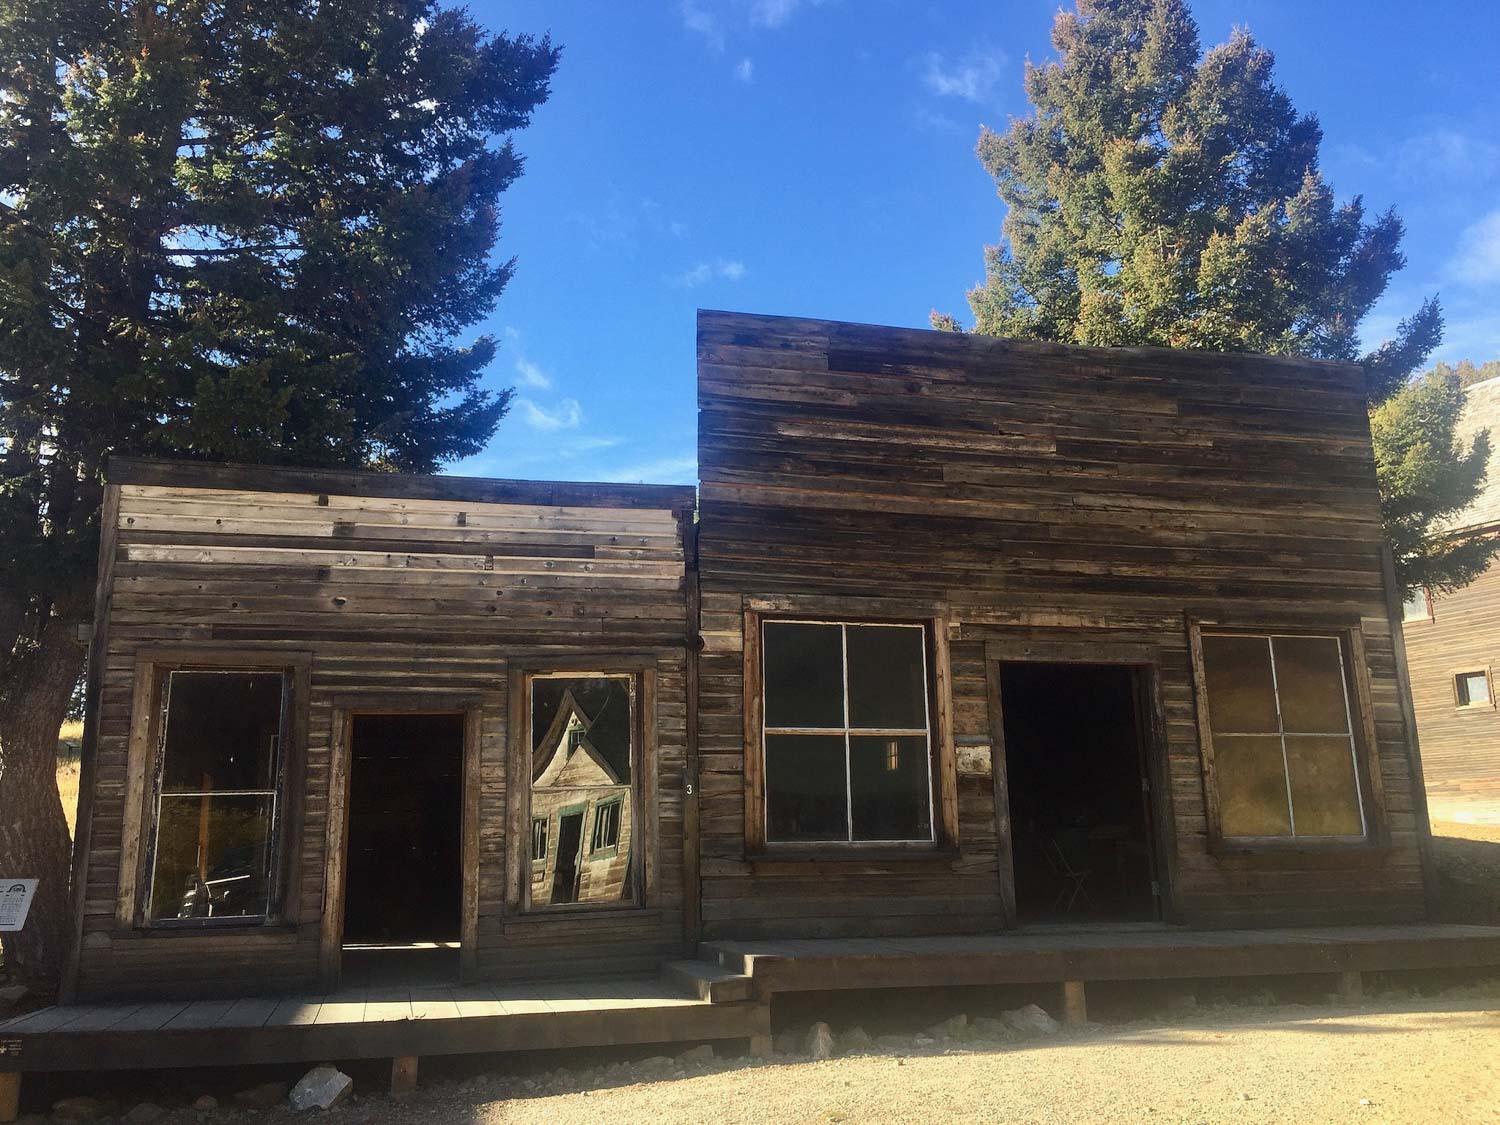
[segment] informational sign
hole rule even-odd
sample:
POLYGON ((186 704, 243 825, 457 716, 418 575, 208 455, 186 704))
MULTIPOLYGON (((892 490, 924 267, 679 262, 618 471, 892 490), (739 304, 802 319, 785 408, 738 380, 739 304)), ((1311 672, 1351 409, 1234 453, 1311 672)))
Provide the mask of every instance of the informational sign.
POLYGON ((38 882, 37 878, 22 878, 16 879, 0 877, 0 933, 20 931, 24 925, 38 882))

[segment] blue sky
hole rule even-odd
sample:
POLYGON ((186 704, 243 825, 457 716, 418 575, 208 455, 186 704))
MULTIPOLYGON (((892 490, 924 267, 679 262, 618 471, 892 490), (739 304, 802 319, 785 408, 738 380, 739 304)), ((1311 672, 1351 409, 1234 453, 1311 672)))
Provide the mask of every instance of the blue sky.
MULTIPOLYGON (((527 159, 526 175, 504 196, 500 254, 518 257, 518 272, 486 326, 503 341, 488 381, 517 388, 517 403, 486 452, 450 468, 470 475, 686 483, 695 480, 694 312, 704 307, 925 327, 932 307, 968 316, 964 292, 982 276, 982 245, 997 240, 1003 209, 972 151, 981 122, 997 127, 1029 111, 1021 84, 1023 61, 1050 58, 1049 30, 1059 0, 917 3, 894 0, 525 0, 470 0, 474 16, 494 30, 549 32, 565 48, 550 100, 515 141, 527 159)), ((1341 198, 1361 193, 1372 212, 1394 205, 1407 224, 1407 263, 1365 325, 1367 344, 1382 338, 1429 293, 1441 294, 1448 324, 1441 358, 1500 359, 1500 86, 1495 79, 1500 7, 1486 0, 1414 6, 1407 0, 1198 0, 1191 4, 1206 48, 1242 24, 1277 55, 1277 76, 1301 111, 1317 113, 1324 127, 1323 170, 1341 198)))

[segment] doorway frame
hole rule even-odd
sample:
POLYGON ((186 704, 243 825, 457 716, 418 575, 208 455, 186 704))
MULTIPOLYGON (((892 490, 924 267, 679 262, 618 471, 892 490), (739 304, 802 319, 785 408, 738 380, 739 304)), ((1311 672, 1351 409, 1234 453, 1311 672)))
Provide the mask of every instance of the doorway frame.
POLYGON ((1175 898, 1175 836, 1170 793, 1170 768, 1158 651, 1153 646, 1132 644, 1097 644, 1089 642, 1060 642, 988 641, 985 645, 986 698, 992 745, 991 755, 1002 922, 1005 929, 1019 928, 1004 726, 1001 665, 1009 663, 1123 667, 1132 673, 1132 691, 1139 756, 1148 799, 1144 806, 1152 878, 1158 887, 1155 899, 1158 923, 1173 924, 1179 919, 1175 898))
POLYGON ((478 930, 479 805, 481 786, 482 699, 470 693, 375 693, 338 696, 333 701, 330 730, 330 769, 319 958, 319 985, 329 991, 338 989, 342 977, 343 945, 353 721, 358 716, 431 714, 463 716, 460 782, 461 820, 460 862, 462 894, 460 920, 459 982, 468 982, 475 977, 478 930))

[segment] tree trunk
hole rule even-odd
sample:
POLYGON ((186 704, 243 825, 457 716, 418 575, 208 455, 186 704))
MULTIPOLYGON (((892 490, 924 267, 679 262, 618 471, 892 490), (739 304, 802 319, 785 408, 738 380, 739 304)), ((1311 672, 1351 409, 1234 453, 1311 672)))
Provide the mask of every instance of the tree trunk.
POLYGON ((6 971, 46 996, 57 991, 70 939, 71 840, 56 781, 57 736, 85 657, 85 647, 75 639, 76 626, 59 617, 49 617, 38 640, 7 662, 10 678, 0 710, 0 877, 40 879, 23 931, 2 935, 6 971))

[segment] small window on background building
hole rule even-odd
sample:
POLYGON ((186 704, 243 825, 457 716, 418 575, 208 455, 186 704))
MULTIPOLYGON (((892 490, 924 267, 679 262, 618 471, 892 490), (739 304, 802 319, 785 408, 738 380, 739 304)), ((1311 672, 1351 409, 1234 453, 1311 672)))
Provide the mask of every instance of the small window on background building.
POLYGON ((1342 642, 1338 636, 1203 634, 1201 638, 1221 833, 1229 838, 1356 837, 1366 834, 1342 642))
POLYGON ((931 783, 931 744, 927 702, 926 630, 919 625, 768 621, 763 624, 763 671, 766 832, 767 842, 925 842, 934 840, 931 783))
POLYGON ((1492 703, 1487 671, 1483 670, 1476 670, 1455 674, 1455 693, 1458 707, 1469 707, 1488 706, 1492 703))
POLYGON ((154 821, 146 911, 147 921, 263 918, 271 912, 282 784, 286 677, 282 672, 174 671, 167 673, 161 704, 162 725, 154 790, 154 821))
POLYGON ((1404 603, 1403 618, 1405 622, 1410 622, 1433 619, 1430 594, 1425 587, 1416 587, 1409 595, 1404 603))

